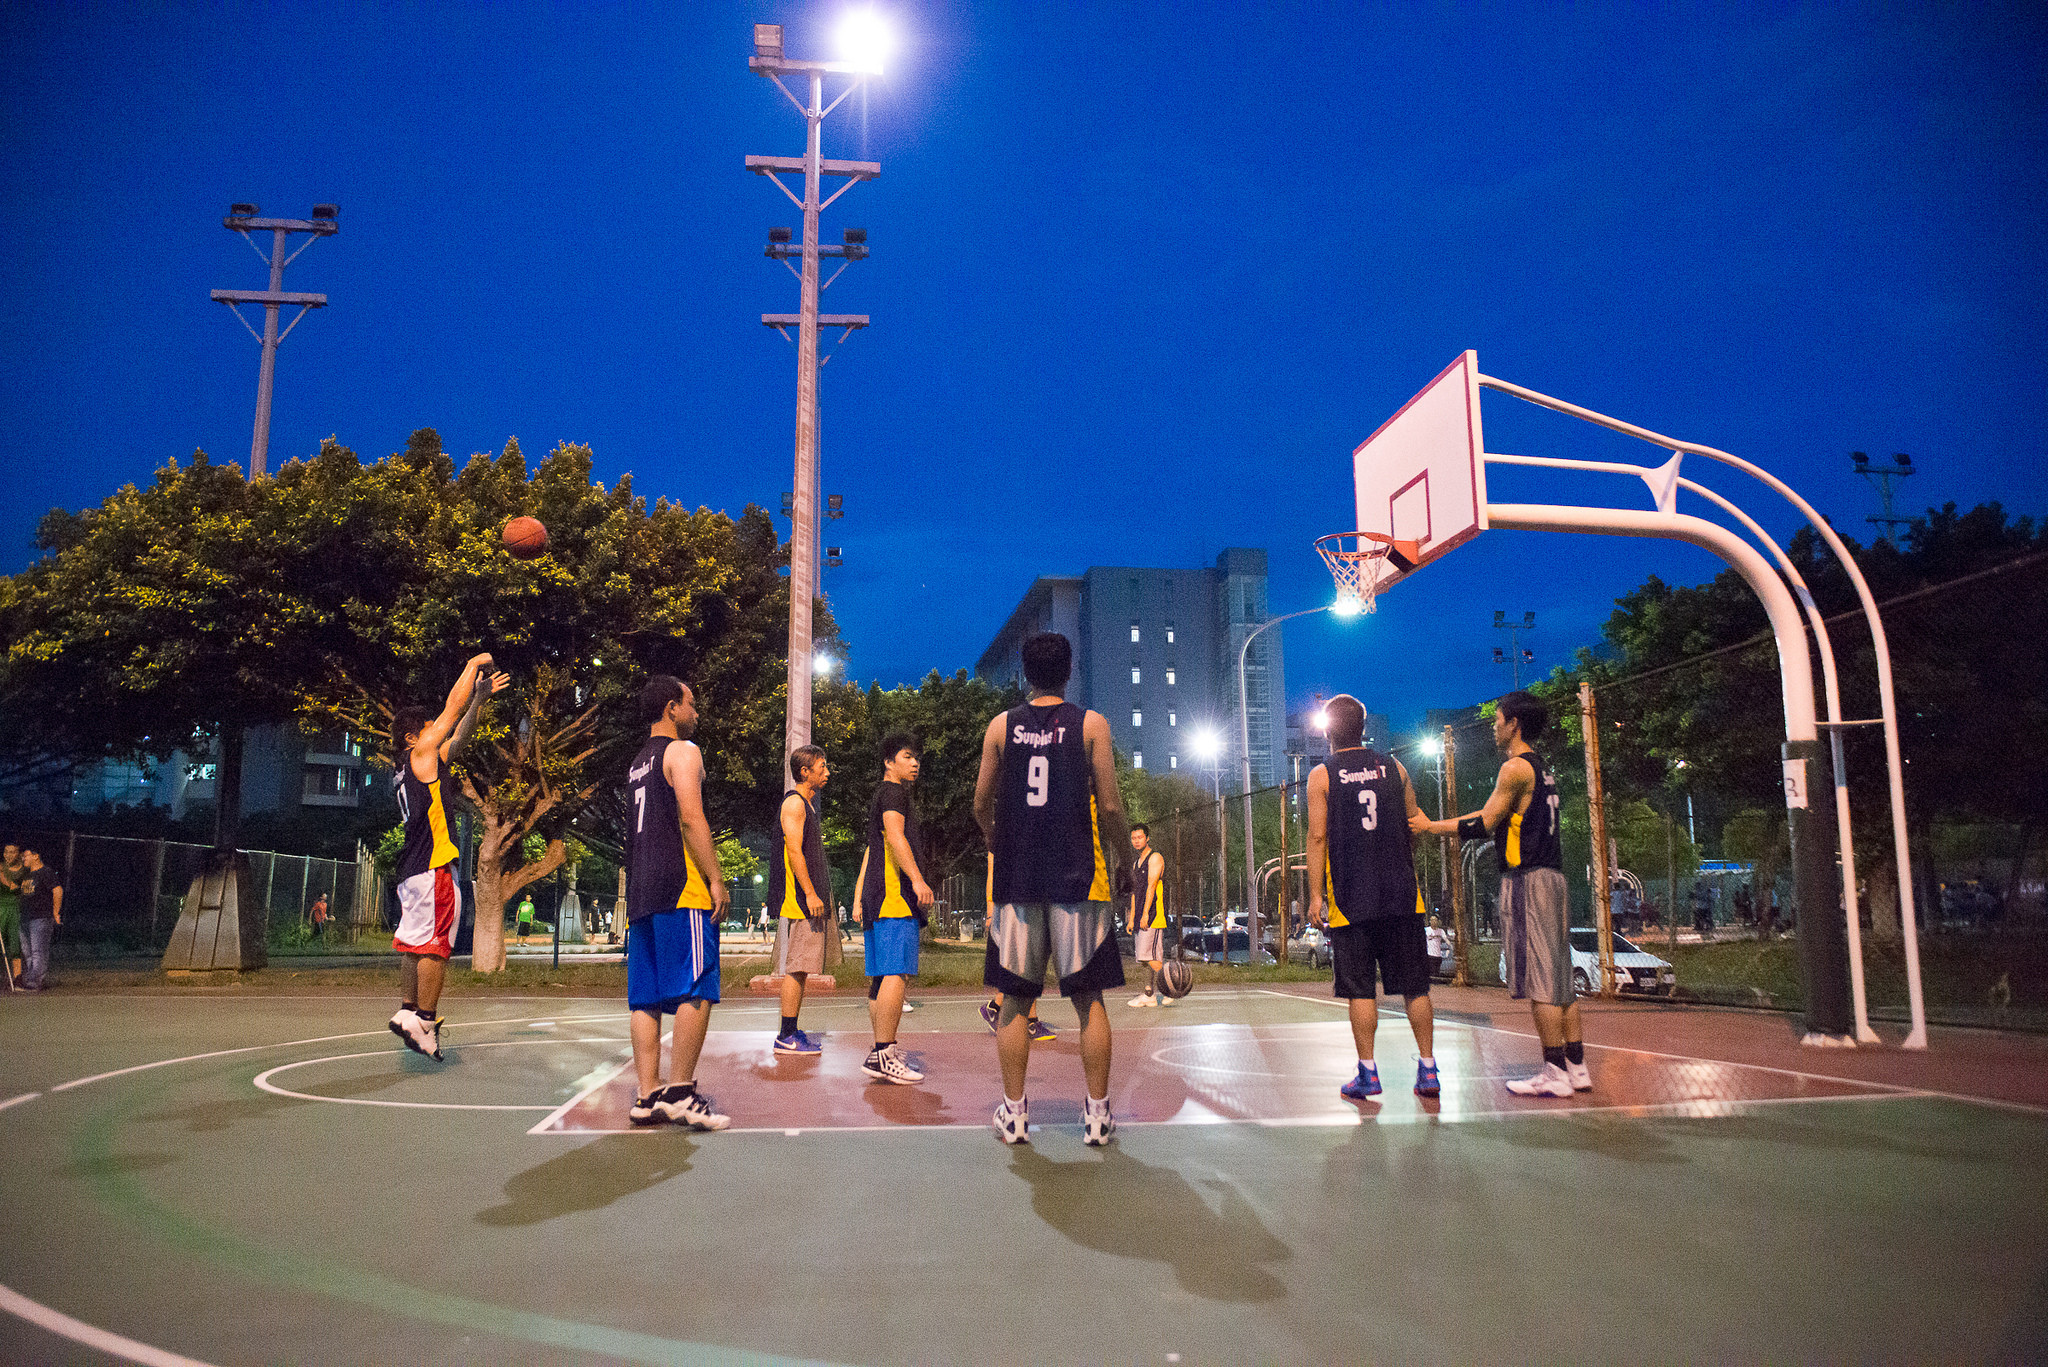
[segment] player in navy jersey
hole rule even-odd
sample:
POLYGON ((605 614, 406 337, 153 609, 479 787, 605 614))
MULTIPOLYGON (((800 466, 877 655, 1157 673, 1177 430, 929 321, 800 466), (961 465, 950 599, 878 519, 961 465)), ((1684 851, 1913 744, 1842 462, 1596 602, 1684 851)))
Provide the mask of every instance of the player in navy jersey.
POLYGON ((1494 741, 1505 756, 1493 792, 1478 813, 1432 821, 1418 814, 1409 822, 1416 833, 1456 834, 1463 840, 1492 838, 1502 877, 1499 902, 1506 973, 1512 996, 1529 998, 1544 1057, 1543 1067, 1532 1077, 1507 1082, 1507 1089, 1519 1095, 1566 1097, 1593 1086, 1585 1064, 1581 1018, 1572 984, 1566 891, 1558 832, 1559 796, 1555 778, 1531 744, 1549 724, 1548 708, 1531 694, 1518 690, 1500 698, 1493 721, 1494 741))
POLYGON ((667 1121, 705 1130, 722 1130, 730 1123, 696 1087, 696 1068, 706 1036, 711 1008, 720 998, 719 928, 729 901, 701 797, 704 768, 699 748, 690 740, 699 719, 692 690, 673 676, 655 675, 643 687, 638 698, 639 717, 648 727, 648 738, 627 770, 627 989, 637 1090, 628 1118, 638 1126, 667 1121), (660 1079, 660 1035, 663 1014, 674 1016, 669 1084, 660 1079))
POLYGON ((1357 1074, 1339 1090, 1347 1100, 1365 1100, 1382 1092, 1374 1055, 1379 984, 1391 995, 1402 995, 1419 1052, 1415 1093, 1434 1098, 1441 1091, 1433 1047, 1430 963, 1412 853, 1409 819, 1420 814, 1409 776, 1397 759, 1362 744, 1366 711, 1357 698, 1341 693, 1325 706, 1332 754, 1310 772, 1307 785, 1309 922, 1328 925, 1335 960, 1334 995, 1347 1000, 1358 1061, 1357 1074))
POLYGON ((419 706, 400 707, 392 717, 393 785, 405 837, 395 869, 400 918, 393 945, 402 957, 402 1002, 388 1026, 410 1049, 440 1060, 438 1001, 462 913, 456 876, 459 853, 450 834, 442 767, 459 754, 475 726, 484 700, 509 686, 509 676, 491 672, 493 657, 485 652, 468 661, 436 718, 419 706))
POLYGON ((1084 1110, 1084 1144, 1105 1146, 1116 1130, 1107 1103, 1113 1038, 1101 993, 1124 983, 1106 851, 1123 851, 1127 835, 1116 783, 1109 727, 1104 718, 1061 697, 1071 673, 1072 645, 1058 633, 1041 633, 1026 640, 1020 653, 1029 690, 1027 702, 993 719, 985 733, 974 808, 991 853, 990 959, 984 981, 1004 996, 996 1031, 1004 1094, 992 1123, 1005 1144, 1029 1142, 1028 1101, 1024 1092, 1031 1044, 1027 1008, 1041 994, 1049 962, 1078 1013, 1087 1098, 1084 1110))
POLYGON ((919 964, 919 931, 935 896, 923 873, 929 859, 912 791, 921 770, 920 748, 914 736, 892 732, 881 743, 883 779, 870 803, 864 854, 856 884, 855 903, 863 929, 864 967, 869 979, 868 997, 875 1044, 861 1067, 864 1074, 878 1080, 907 1085, 921 1082, 924 1076, 896 1046, 908 977, 917 975, 919 964))

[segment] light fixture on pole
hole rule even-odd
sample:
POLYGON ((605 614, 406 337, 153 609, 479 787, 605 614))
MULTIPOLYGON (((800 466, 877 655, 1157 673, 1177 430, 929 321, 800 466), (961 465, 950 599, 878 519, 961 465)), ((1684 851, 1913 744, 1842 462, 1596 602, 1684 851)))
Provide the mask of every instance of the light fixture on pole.
POLYGON ((1223 743, 1221 735, 1212 727, 1204 726, 1192 735, 1190 749, 1195 757, 1206 764, 1211 774, 1215 798, 1218 841, 1217 866, 1218 909, 1225 936, 1225 953, 1227 961, 1227 930, 1226 860, 1224 846, 1224 811, 1221 789, 1221 762, 1223 743))
POLYGON ((879 67, 887 39, 871 12, 857 11, 840 34, 853 60, 837 62, 794 61, 785 56, 782 25, 756 23, 750 69, 771 80, 807 121, 807 146, 803 157, 747 156, 746 169, 771 179, 802 213, 801 241, 793 245, 788 229, 772 229, 766 254, 789 265, 801 285, 797 314, 762 315, 762 322, 788 336, 794 327, 798 369, 790 555, 790 612, 787 651, 785 758, 811 740, 812 621, 818 574, 818 459, 817 424, 818 328, 842 327, 841 340, 870 321, 866 315, 820 316, 820 296, 819 263, 822 256, 840 256, 843 265, 867 256, 866 232, 851 228, 838 246, 820 246, 819 214, 857 181, 879 176, 879 163, 823 159, 822 122, 879 67), (823 101, 824 80, 829 74, 848 77, 847 85, 829 105, 823 101), (784 75, 804 78, 809 99, 799 99, 783 81, 784 75), (829 197, 820 199, 820 182, 829 175, 847 182, 829 197), (785 173, 804 177, 801 197, 779 178, 785 173))
POLYGON ((1894 453, 1894 468, 1871 465, 1865 452, 1853 451, 1851 456, 1855 472, 1878 489, 1882 510, 1880 515, 1869 517, 1867 521, 1883 528, 1882 538, 1897 546, 1897 527, 1910 523, 1909 519, 1894 514, 1894 482, 1909 477, 1916 473, 1911 456, 1904 453, 1894 453))
POLYGON ((316 239, 338 233, 338 205, 327 203, 315 205, 308 219, 264 218, 257 204, 238 202, 232 205, 223 225, 241 234, 269 268, 269 287, 261 291, 212 290, 211 299, 229 305, 262 348, 257 402, 248 478, 261 478, 266 472, 276 349, 309 310, 327 305, 325 294, 288 293, 283 290, 283 270, 316 239), (266 312, 261 334, 238 311, 242 303, 262 303, 266 312), (281 333, 278 326, 280 309, 296 305, 300 311, 281 333), (272 245, 268 255, 256 244, 251 232, 268 230, 272 235, 272 245), (308 233, 308 242, 287 255, 287 240, 292 233, 308 233))
POLYGON ((1493 663, 1512 665, 1513 688, 1520 690, 1519 672, 1522 665, 1533 663, 1533 651, 1520 646, 1520 633, 1534 630, 1535 611, 1527 611, 1520 622, 1508 621, 1505 611, 1495 610, 1493 627, 1510 633, 1510 646, 1506 648, 1497 647, 1493 648, 1493 663))

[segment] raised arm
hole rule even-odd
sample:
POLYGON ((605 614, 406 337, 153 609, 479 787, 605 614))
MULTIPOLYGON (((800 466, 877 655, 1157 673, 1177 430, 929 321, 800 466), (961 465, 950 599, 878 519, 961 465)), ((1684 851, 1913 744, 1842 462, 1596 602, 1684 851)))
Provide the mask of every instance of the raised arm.
POLYGON ((706 880, 716 918, 722 920, 730 904, 730 895, 722 876, 711 828, 703 807, 701 793, 704 770, 700 751, 694 743, 682 742, 669 746, 664 757, 663 772, 676 797, 680 834, 689 857, 706 880))
POLYGON ((495 693, 505 691, 510 685, 509 675, 499 672, 487 675, 479 668, 475 687, 452 734, 441 748, 441 759, 452 759, 462 751, 478 721, 483 703, 495 693))
POLYGON ((1328 845, 1327 814, 1328 771, 1323 765, 1317 764, 1311 771, 1307 781, 1308 830, 1305 872, 1308 884, 1307 918, 1311 925, 1322 926, 1325 920, 1324 909, 1325 871, 1328 845))
POLYGON ((447 743, 469 705, 479 678, 493 661, 488 652, 476 656, 466 663, 447 697, 442 712, 424 727, 415 740, 410 756, 415 776, 424 782, 432 781, 439 773, 421 773, 423 761, 446 759, 447 743))

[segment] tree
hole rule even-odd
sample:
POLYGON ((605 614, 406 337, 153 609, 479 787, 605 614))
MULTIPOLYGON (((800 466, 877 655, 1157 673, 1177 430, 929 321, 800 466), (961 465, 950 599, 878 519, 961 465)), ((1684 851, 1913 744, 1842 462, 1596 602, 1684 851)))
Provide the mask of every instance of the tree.
MULTIPOLYGON (((751 506, 739 519, 634 495, 629 476, 609 490, 592 481, 588 447, 560 445, 530 473, 517 445, 472 458, 459 470, 425 428, 396 456, 368 465, 332 442, 312 461, 287 464, 272 482, 309 540, 318 535, 331 552, 306 594, 319 606, 320 667, 300 675, 295 695, 300 718, 382 734, 397 706, 439 702, 467 656, 485 648, 515 677, 514 700, 490 703, 468 749, 452 767, 454 784, 479 814, 475 967, 486 972, 503 967, 503 909, 520 889, 560 867, 571 823, 611 788, 646 732, 631 717, 629 699, 649 672, 675 673, 693 687, 701 713, 697 739, 707 760, 706 806, 716 827, 773 810, 780 759, 786 583, 776 573, 782 554, 768 516, 751 506), (518 513, 538 516, 549 528, 550 550, 533 561, 515 561, 499 543, 501 525, 518 513), (522 845, 535 832, 546 840, 539 859, 524 860, 522 845)), ((830 613, 820 612, 821 638, 831 640, 830 613)))

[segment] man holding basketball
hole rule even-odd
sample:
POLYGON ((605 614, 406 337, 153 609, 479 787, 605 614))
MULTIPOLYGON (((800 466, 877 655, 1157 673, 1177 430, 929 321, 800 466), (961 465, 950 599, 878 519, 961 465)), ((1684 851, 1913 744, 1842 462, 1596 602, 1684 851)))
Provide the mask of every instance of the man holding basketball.
POLYGON ((1555 778, 1530 744, 1548 726, 1548 709, 1538 698, 1519 689, 1500 698, 1493 721, 1494 739, 1505 756, 1494 790, 1478 813, 1432 821, 1412 811, 1409 827, 1418 834, 1457 834, 1461 840, 1493 839, 1502 877, 1499 899, 1506 974, 1512 997, 1528 997, 1545 1059, 1542 1068, 1532 1077, 1506 1082, 1508 1090, 1518 1095, 1566 1098, 1593 1085, 1584 1061, 1583 1033, 1571 973, 1567 902, 1558 834, 1559 798, 1555 778))
POLYGON ((666 1120, 703 1130, 722 1130, 730 1123, 696 1087, 695 1071, 707 1033, 710 1010, 720 998, 719 928, 729 901, 701 797, 704 768, 699 748, 689 739, 699 720, 692 691, 673 676, 653 675, 638 695, 638 716, 648 727, 648 738, 628 769, 626 868, 628 1002, 637 1087, 628 1120, 639 1126, 666 1120), (660 1084, 660 1024, 665 1013, 674 1016, 669 1085, 660 1084))
POLYGON ((1172 1007, 1176 1000, 1161 989, 1160 977, 1163 969, 1166 916, 1163 880, 1165 862, 1162 854, 1149 845, 1149 827, 1143 822, 1131 825, 1130 842, 1133 853, 1131 900, 1126 922, 1134 940, 1134 957, 1147 966, 1150 976, 1148 990, 1128 1002, 1131 1007, 1172 1007))
POLYGON ((1406 770, 1396 759, 1362 744, 1366 711, 1356 698, 1342 693, 1325 706, 1332 754, 1311 771, 1307 784, 1309 922, 1327 926, 1335 961, 1334 995, 1348 1000, 1350 1022, 1358 1059, 1357 1074, 1339 1089, 1344 1098, 1360 1102, 1382 1092, 1374 1055, 1378 986, 1402 996, 1420 1054, 1414 1092, 1423 1097, 1437 1097, 1441 1086, 1433 1050, 1432 975, 1407 823, 1421 814, 1406 770))
POLYGON ((1029 1142, 1028 1102, 1025 1087, 1031 1043, 1027 1009, 1042 992, 1048 962, 1077 1010, 1086 1087, 1084 1144, 1106 1146, 1116 1130, 1107 1102, 1112 1050, 1111 1028, 1101 993, 1124 984, 1121 956, 1113 933, 1115 913, 1105 851, 1117 851, 1127 836, 1116 783, 1110 730, 1104 717, 1062 699, 1072 665, 1072 644, 1059 633, 1040 633, 1026 640, 1020 652, 1029 693, 1026 703, 994 718, 985 733, 974 806, 992 857, 991 959, 984 980, 1003 994, 996 1035, 1004 1095, 991 1123, 1006 1145, 1029 1142))
POLYGON ((438 1000, 460 920, 460 895, 453 868, 460 855, 450 836, 443 784, 443 766, 459 754, 475 726, 484 700, 510 686, 507 674, 491 672, 492 656, 485 652, 470 659, 450 692, 439 716, 430 719, 425 707, 400 707, 392 717, 393 784, 405 834, 396 869, 400 922, 394 937, 394 949, 402 955, 402 1004, 388 1025, 411 1049, 440 1061, 438 1000))
POLYGON ((806 744, 789 754, 789 768, 796 786, 784 796, 780 813, 781 846, 771 872, 770 904, 778 909, 777 970, 783 977, 780 993, 781 1023, 772 1049, 781 1054, 817 1055, 822 1046, 797 1027, 808 973, 824 971, 839 945, 817 797, 831 774, 823 749, 806 744))

